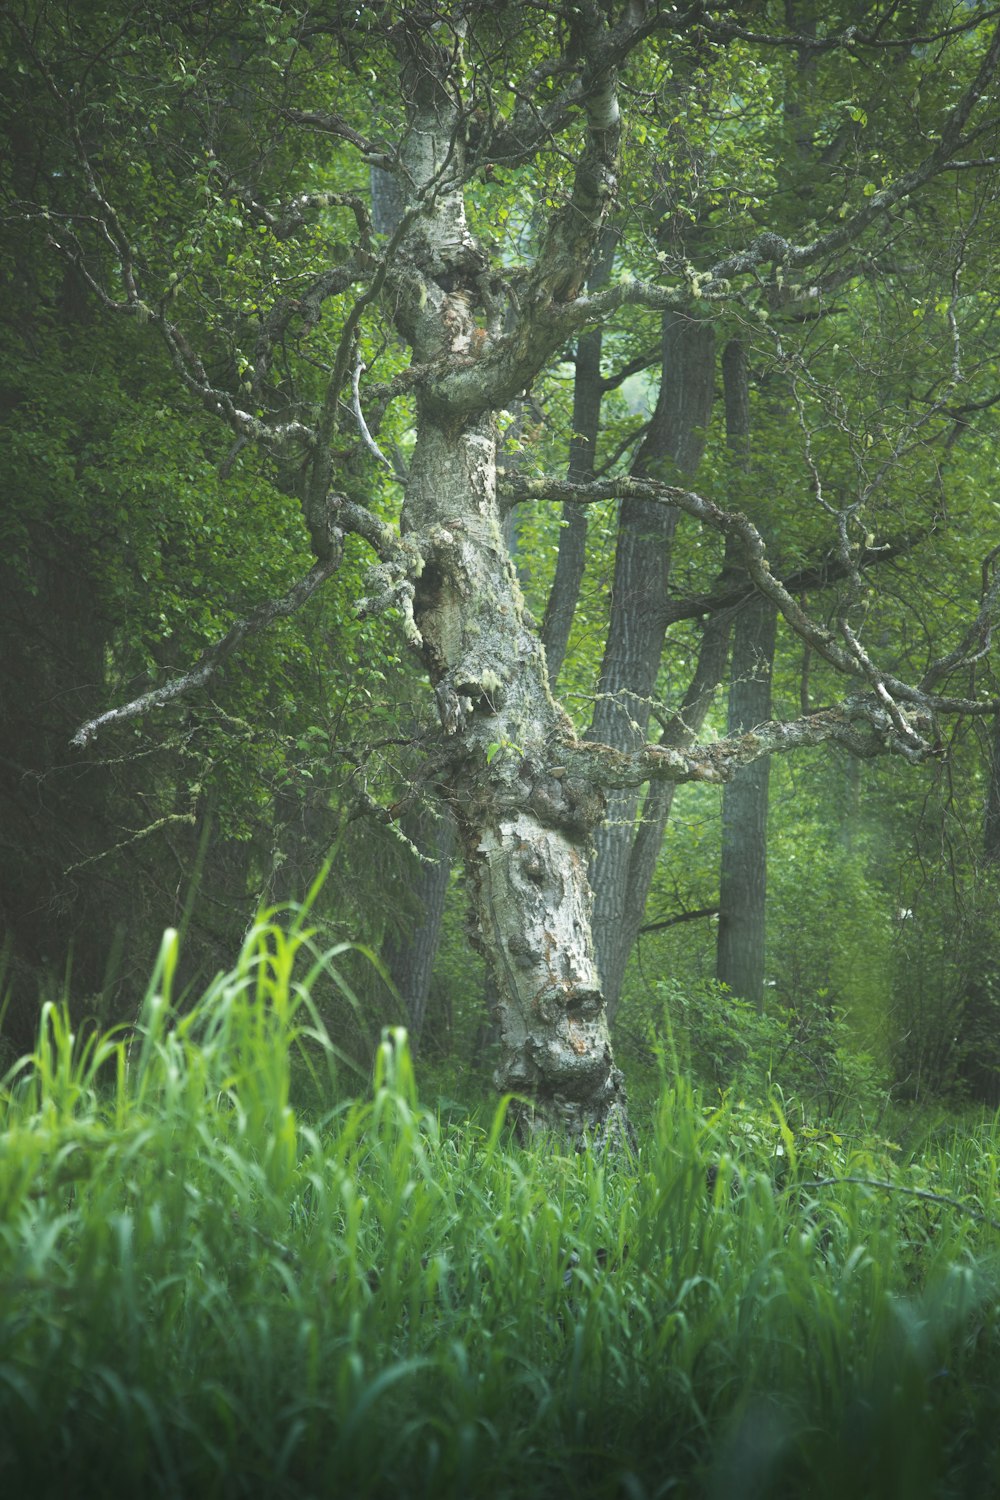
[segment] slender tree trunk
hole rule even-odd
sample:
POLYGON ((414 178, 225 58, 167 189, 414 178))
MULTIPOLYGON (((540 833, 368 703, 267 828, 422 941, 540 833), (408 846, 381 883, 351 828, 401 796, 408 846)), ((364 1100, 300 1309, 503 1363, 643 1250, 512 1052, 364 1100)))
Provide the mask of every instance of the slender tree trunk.
POLYGON ((991 723, 989 745, 989 773, 984 821, 984 858, 990 864, 1000 859, 1000 715, 995 715, 991 723))
MULTIPOLYGON (((670 815, 676 784, 671 782, 656 782, 648 787, 629 854, 619 939, 609 951, 602 977, 610 1024, 616 1019, 628 959, 636 943, 670 815)), ((681 750, 688 748, 697 740, 727 665, 731 611, 723 611, 711 617, 705 625, 696 669, 680 710, 659 740, 660 746, 681 750)))
MULTIPOLYGON (((763 1009, 767 860, 767 825, 770 760, 765 758, 738 771, 723 791, 721 870, 716 975, 738 995, 763 1009)), ((776 612, 770 601, 756 594, 737 611, 734 622, 727 733, 735 736, 769 720, 771 708, 771 682, 776 631, 776 612)), ((726 348, 723 359, 728 444, 743 464, 749 466, 749 397, 747 364, 743 345, 734 340, 726 348)))
MULTIPOLYGON (((767 866, 767 821, 770 760, 766 757, 737 771, 723 792, 720 904, 716 973, 737 995, 763 1008, 767 866)), ((747 603, 735 618, 727 733, 737 735, 767 721, 770 716, 771 678, 777 617, 770 602, 758 596, 747 603)))
MULTIPOLYGON (((564 505, 556 568, 542 628, 542 640, 545 647, 551 684, 554 688, 564 660, 586 562, 587 516, 585 507, 564 505)), ((599 326, 581 335, 577 343, 572 424, 569 453, 568 476, 572 481, 593 478, 602 401, 601 364, 603 333, 599 326)), ((608 284, 614 260, 616 234, 608 230, 603 237, 599 258, 588 281, 588 291, 592 293, 608 284)))
MULTIPOLYGON (((645 743, 666 628, 665 610, 676 510, 628 500, 621 507, 609 631, 589 738, 627 751, 645 743)), ((664 461, 690 475, 700 462, 712 402, 714 367, 713 325, 669 312, 663 320, 663 371, 656 411, 635 465, 636 475, 654 474, 664 461)), ((609 1010, 617 1007, 624 968, 642 914, 630 911, 629 871, 640 794, 627 789, 610 794, 606 821, 598 831, 592 870, 594 890, 594 941, 609 1010)))
POLYGON ((446 809, 425 806, 403 820, 402 831, 422 856, 413 873, 402 922, 392 933, 382 953, 389 976, 404 1003, 411 1045, 417 1050, 422 1038, 434 962, 438 946, 450 874, 455 835, 453 819, 446 809))

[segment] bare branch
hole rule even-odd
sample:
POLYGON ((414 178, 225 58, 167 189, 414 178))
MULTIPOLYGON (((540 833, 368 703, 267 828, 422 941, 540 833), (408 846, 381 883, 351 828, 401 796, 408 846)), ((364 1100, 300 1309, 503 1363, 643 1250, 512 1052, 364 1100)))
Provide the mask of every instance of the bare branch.
MULTIPOLYGON (((700 495, 653 480, 619 476, 579 484, 553 476, 530 477, 502 473, 500 491, 510 502, 544 499, 570 504, 589 504, 612 498, 636 498, 674 506, 740 544, 743 562, 757 590, 774 603, 793 630, 839 672, 848 677, 861 678, 873 687, 883 713, 891 714, 897 711, 896 699, 914 706, 926 715, 938 712, 981 715, 996 711, 992 701, 939 696, 905 682, 876 667, 867 656, 859 656, 856 642, 842 646, 833 632, 813 619, 784 584, 771 572, 763 536, 742 512, 726 511, 700 495)), ((902 715, 896 725, 896 733, 908 739, 912 715, 902 715)))
POLYGON ((399 482, 406 484, 406 476, 396 473, 391 462, 381 450, 369 431, 362 411, 360 397, 360 377, 366 368, 358 351, 352 379, 353 410, 362 440, 365 446, 393 475, 399 482))
POLYGON ((594 742, 581 741, 569 747, 560 746, 560 757, 566 764, 566 774, 608 788, 638 787, 650 782, 700 782, 719 785, 728 782, 739 769, 765 757, 834 742, 862 759, 895 752, 914 764, 940 753, 932 737, 933 721, 928 713, 918 710, 907 714, 907 737, 900 736, 894 721, 873 693, 847 698, 843 703, 794 720, 765 722, 746 734, 684 749, 649 744, 629 752, 594 742))
POLYGON ((844 1184, 850 1184, 890 1193, 900 1194, 958 1210, 974 1220, 1000 1232, 999 1221, 957 1198, 906 1184, 896 1183, 881 1179, 849 1175, 840 1177, 829 1177, 812 1181, 794 1181, 781 1191, 813 1191, 828 1187, 838 1187, 844 1184))
MULTIPOLYGON (((667 601, 665 613, 668 626, 683 620, 694 620, 741 604, 755 592, 755 586, 748 576, 740 576, 734 582, 731 571, 723 570, 711 591, 667 601)), ((788 591, 795 596, 831 587, 847 577, 841 556, 830 552, 786 575, 783 580, 788 591)), ((930 535, 931 527, 915 528, 901 536, 890 536, 876 545, 861 547, 855 564, 862 570, 891 562, 906 555, 930 535)))
POLYGON ((879 36, 879 25, 873 31, 864 31, 856 24, 824 37, 798 32, 776 33, 758 32, 728 20, 702 19, 702 23, 719 39, 739 39, 758 45, 809 54, 864 47, 877 50, 908 49, 917 46, 927 46, 966 34, 1000 15, 1000 8, 993 7, 971 14, 962 22, 932 31, 918 32, 898 37, 879 36))
POLYGON ((390 171, 395 161, 391 154, 380 150, 366 137, 349 125, 338 114, 287 109, 281 113, 292 123, 341 139, 355 146, 362 154, 367 163, 390 171))
POLYGON ((1000 547, 994 547, 982 564, 983 588, 981 604, 975 620, 958 646, 950 653, 931 663, 920 684, 922 691, 928 692, 940 681, 955 671, 979 660, 989 651, 992 640, 992 629, 1000 601, 1000 569, 996 569, 991 580, 989 573, 1000 552, 1000 547))
POLYGON ((195 666, 168 684, 141 695, 125 704, 107 711, 81 725, 72 738, 71 744, 85 748, 103 729, 133 717, 143 716, 204 685, 249 636, 255 635, 277 620, 297 612, 320 586, 336 571, 340 560, 339 553, 319 562, 284 595, 261 603, 245 618, 237 621, 220 641, 205 650, 195 666))
POLYGON ((684 911, 666 918, 644 924, 639 927, 639 933, 643 935, 668 929, 677 925, 696 920, 711 918, 719 915, 721 909, 717 906, 711 906, 684 911))

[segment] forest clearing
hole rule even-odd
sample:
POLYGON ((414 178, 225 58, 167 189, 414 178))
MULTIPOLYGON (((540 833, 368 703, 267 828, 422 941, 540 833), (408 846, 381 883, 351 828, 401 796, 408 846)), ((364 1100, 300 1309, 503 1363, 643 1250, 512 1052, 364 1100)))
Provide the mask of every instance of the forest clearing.
POLYGON ((1000 1069, 1000 698, 997 663, 1000 362, 1000 9, 977 0, 754 0, 727 9, 692 0, 379 0, 6 1, 0 22, 0 1488, 15 1495, 730 1496, 964 1496, 999 1492, 996 1182, 1000 1069))

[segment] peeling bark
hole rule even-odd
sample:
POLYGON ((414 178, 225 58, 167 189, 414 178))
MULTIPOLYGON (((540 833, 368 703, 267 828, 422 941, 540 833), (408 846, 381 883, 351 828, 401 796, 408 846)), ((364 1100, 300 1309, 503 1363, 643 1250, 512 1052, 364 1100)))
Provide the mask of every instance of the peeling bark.
MULTIPOLYGON (((446 736, 444 779, 462 841, 472 900, 495 983, 500 1058, 495 1079, 502 1090, 523 1096, 518 1115, 524 1133, 555 1128, 571 1139, 629 1134, 622 1077, 614 1065, 590 935, 591 894, 586 872, 591 842, 605 802, 599 789, 557 771, 558 747, 573 738, 570 724, 550 693, 544 649, 527 621, 518 581, 503 538, 497 494, 497 433, 494 414, 515 370, 548 354, 544 335, 532 351, 517 334, 509 335, 506 353, 476 361, 477 348, 490 336, 478 320, 497 321, 481 282, 483 260, 466 226, 461 194, 447 187, 451 175, 461 177, 463 142, 454 107, 420 47, 412 43, 406 66, 416 109, 403 157, 407 177, 428 206, 404 244, 391 307, 418 363, 438 363, 442 375, 418 393, 417 438, 404 498, 401 531, 418 561, 412 569, 414 623, 446 736)), ((553 224, 537 273, 536 300, 568 293, 563 281, 570 254, 576 274, 587 272, 586 243, 594 244, 602 215, 601 165, 614 112, 604 95, 595 104, 603 131, 574 193, 577 213, 553 224)), ((547 326, 543 310, 531 331, 547 326)))
POLYGON ((502 1090, 529 1095, 532 1106, 521 1114, 526 1126, 557 1127, 572 1136, 604 1131, 612 1120, 625 1121, 621 1079, 612 1061, 604 1009, 593 961, 587 860, 593 831, 604 809, 601 792, 549 768, 572 728, 550 694, 543 649, 525 620, 519 585, 502 537, 495 491, 495 435, 490 418, 470 421, 453 433, 424 418, 404 506, 404 524, 418 534, 423 563, 414 598, 414 615, 450 749, 447 758, 449 790, 459 825, 472 897, 497 988, 500 1053, 497 1080, 502 1090))

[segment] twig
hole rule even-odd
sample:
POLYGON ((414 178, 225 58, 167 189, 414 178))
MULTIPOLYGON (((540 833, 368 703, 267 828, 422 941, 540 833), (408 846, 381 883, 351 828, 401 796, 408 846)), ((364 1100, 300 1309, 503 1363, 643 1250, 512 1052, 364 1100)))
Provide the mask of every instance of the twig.
POLYGON ((977 1221, 985 1224, 995 1230, 1000 1231, 1000 1222, 953 1197, 928 1190, 866 1177, 846 1176, 826 1178, 811 1182, 799 1183, 790 1183, 781 1191, 786 1192, 805 1189, 810 1190, 845 1184, 859 1185, 905 1195, 957 1209, 977 1221))
POLYGON ((664 930, 676 925, 695 920, 710 918, 719 915, 721 909, 717 906, 711 906, 681 912, 660 920, 644 924, 639 929, 639 933, 643 935, 664 930))
POLYGON ((367 368, 358 352, 352 379, 352 390, 353 396, 352 405, 355 417, 362 440, 365 446, 381 463, 387 467, 397 481, 405 484, 406 476, 398 472, 388 457, 382 452, 367 426, 361 407, 360 392, 360 376, 367 368))
POLYGON ((146 827, 135 832, 127 838, 112 846, 67 867, 63 873, 69 875, 128 847, 171 824, 180 823, 195 825, 197 816, 193 812, 178 814, 169 814, 155 821, 146 827))

